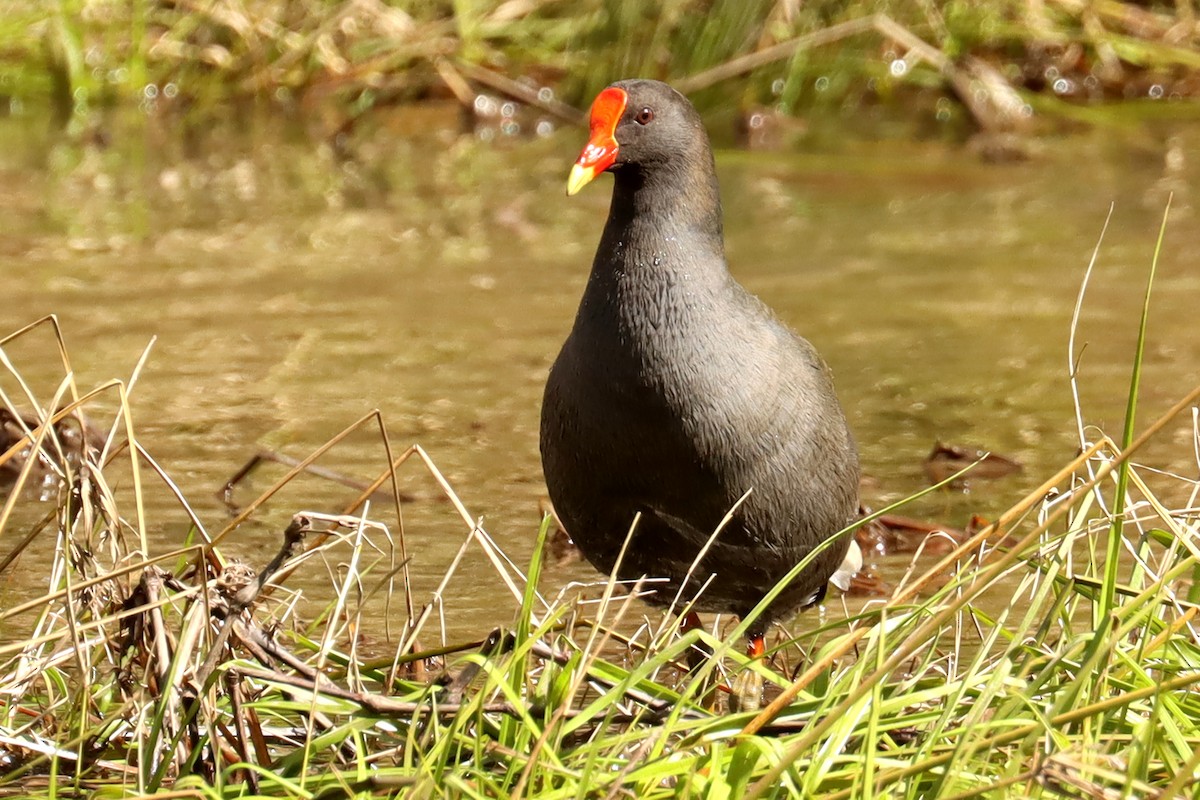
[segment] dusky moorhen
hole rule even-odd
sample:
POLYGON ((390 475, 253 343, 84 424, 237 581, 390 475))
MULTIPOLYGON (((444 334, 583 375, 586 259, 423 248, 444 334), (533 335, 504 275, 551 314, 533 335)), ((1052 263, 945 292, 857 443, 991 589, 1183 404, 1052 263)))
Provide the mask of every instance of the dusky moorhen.
MULTIPOLYGON (((649 601, 670 604, 694 560, 729 510, 750 490, 686 584, 693 595, 713 575, 695 608, 746 615, 798 562, 856 517, 859 474, 857 455, 826 366, 809 342, 794 334, 730 276, 725 259, 721 207, 712 153, 699 115, 684 96, 657 80, 630 80, 613 83, 596 97, 590 112, 590 138, 568 179, 571 196, 604 170, 615 176, 611 207, 574 324, 550 372, 544 394, 539 441, 545 478, 556 512, 585 557, 601 571, 610 573, 638 512, 642 513, 617 576, 625 581, 644 576, 668 579, 656 585, 649 601)), ((750 655, 763 653, 763 635, 770 621, 819 600, 851 541, 848 535, 823 551, 750 628, 750 655)))

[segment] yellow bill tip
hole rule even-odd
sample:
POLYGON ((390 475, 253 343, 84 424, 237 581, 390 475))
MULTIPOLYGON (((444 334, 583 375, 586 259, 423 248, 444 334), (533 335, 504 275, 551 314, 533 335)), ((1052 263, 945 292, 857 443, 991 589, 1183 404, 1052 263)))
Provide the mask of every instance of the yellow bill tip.
POLYGON ((572 166, 567 183, 567 195, 572 196, 579 192, 586 184, 593 180, 595 176, 595 170, 590 167, 586 167, 577 163, 572 166))

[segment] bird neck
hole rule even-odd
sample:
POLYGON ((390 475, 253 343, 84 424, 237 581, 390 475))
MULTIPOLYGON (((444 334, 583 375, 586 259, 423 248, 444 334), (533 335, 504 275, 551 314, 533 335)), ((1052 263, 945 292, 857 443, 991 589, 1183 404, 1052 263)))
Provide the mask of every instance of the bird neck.
POLYGON ((626 165, 614 171, 614 191, 600 251, 615 255, 611 265, 630 273, 648 267, 660 272, 682 269, 697 273, 708 270, 723 274, 725 270, 722 213, 718 186, 710 154, 706 160, 677 159, 675 163, 646 166, 626 165))
POLYGON ((615 172, 616 181, 609 215, 576 318, 575 328, 584 341, 605 341, 610 366, 621 363, 618 352, 630 356, 634 374, 645 376, 648 362, 666 363, 669 367, 650 370, 660 377, 673 374, 677 367, 670 365, 680 339, 694 342, 718 329, 728 308, 718 301, 736 291, 724 255, 720 203, 715 175, 711 170, 679 175, 624 166, 615 172))

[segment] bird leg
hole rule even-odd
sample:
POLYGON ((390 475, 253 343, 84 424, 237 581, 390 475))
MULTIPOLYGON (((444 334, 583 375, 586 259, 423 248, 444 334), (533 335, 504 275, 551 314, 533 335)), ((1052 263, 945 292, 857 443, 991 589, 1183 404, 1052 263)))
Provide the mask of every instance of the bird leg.
MULTIPOLYGON (((748 665, 735 678, 730 685, 729 708, 731 713, 758 710, 762 705, 763 679, 761 675, 748 665)), ((752 660, 762 658, 765 654, 765 630, 756 625, 747 632, 747 656, 752 660)))
MULTIPOLYGON (((689 670, 694 671, 713 655, 712 650, 703 643, 698 641, 687 652, 686 660, 689 670)), ((680 619, 679 628, 681 634, 685 634, 690 631, 704 629, 698 614, 694 611, 690 611, 680 619)))
MULTIPOLYGON (((729 694, 728 704, 731 713, 757 710, 762 705, 763 678, 760 674, 748 667, 740 672, 728 687, 722 686, 716 687, 729 694)), ((747 656, 751 659, 759 659, 765 655, 765 629, 755 625, 747 634, 747 656)), ((713 651, 702 642, 697 642, 688 650, 686 658, 689 669, 694 671, 713 655, 713 651)), ((680 619, 679 628, 681 634, 704 627, 695 611, 690 611, 680 619)))

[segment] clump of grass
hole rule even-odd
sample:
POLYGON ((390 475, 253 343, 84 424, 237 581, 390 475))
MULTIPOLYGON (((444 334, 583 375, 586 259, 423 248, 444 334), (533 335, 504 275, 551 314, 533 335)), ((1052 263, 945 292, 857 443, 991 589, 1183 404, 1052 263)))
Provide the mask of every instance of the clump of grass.
MULTIPOLYGON (((138 500, 145 479, 168 480, 136 437, 121 381, 101 386, 120 400, 113 434, 74 463, 59 456, 52 417, 76 412, 99 394, 78 392, 68 378, 25 435, 0 455, 0 466, 33 446, 21 469, 43 462, 60 480, 61 500, 45 533, 56 538, 47 593, 0 615, 5 631, 22 630, 0 647, 0 743, 8 787, 47 794, 90 788, 114 795, 188 791, 207 796, 722 797, 1184 797, 1200 789, 1197 499, 1200 482, 1138 466, 1134 455, 1189 407, 1195 412, 1200 386, 1139 433, 1131 415, 1120 443, 1095 435, 1074 458, 986 528, 934 563, 920 559, 890 598, 797 631, 777 631, 770 664, 747 663, 737 650, 741 631, 679 633, 670 622, 636 624, 638 586, 610 581, 543 594, 545 521, 531 562, 521 570, 493 542, 419 447, 393 454, 380 419, 368 415, 359 425, 378 425, 387 467, 342 514, 297 513, 272 560, 252 570, 222 557, 222 536, 268 504, 274 491, 340 440, 313 453, 220 532, 210 533, 194 514, 182 548, 151 553, 138 500), (405 578, 406 554, 398 513, 399 484, 414 465, 434 476, 462 524, 462 549, 431 598, 414 597, 405 578), (519 608, 510 623, 477 642, 454 643, 436 630, 443 595, 469 548, 481 549, 519 608), (726 714, 714 689, 738 669, 759 669, 772 687, 761 711, 726 714), (323 612, 304 620, 287 576, 317 558, 335 559, 323 612), (394 597, 404 619, 369 653, 363 636, 375 628, 363 610, 374 592, 394 597), (126 518, 110 486, 119 467, 133 475, 133 517, 126 518), (398 507, 381 516, 365 504, 375 489, 390 485, 398 507), (681 666, 688 649, 701 642, 715 654, 693 673, 681 666)), ((20 491, 10 494, 0 520, 1 541, 21 535, 6 524, 20 491)))

